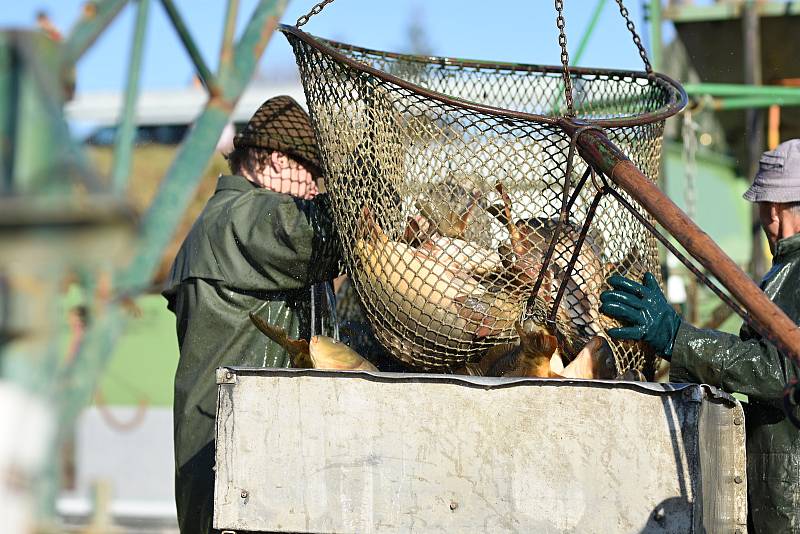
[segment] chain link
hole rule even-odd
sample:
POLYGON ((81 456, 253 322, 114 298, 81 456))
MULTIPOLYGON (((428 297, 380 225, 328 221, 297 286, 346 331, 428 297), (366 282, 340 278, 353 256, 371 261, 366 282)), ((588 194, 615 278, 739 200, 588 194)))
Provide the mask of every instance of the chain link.
POLYGON ((622 0, 616 0, 619 7, 620 13, 625 20, 627 28, 633 36, 633 40, 645 65, 645 69, 648 75, 653 75, 653 70, 646 51, 643 45, 640 37, 635 28, 635 26, 631 18, 628 10, 624 5, 622 0))
POLYGON ((568 111, 567 115, 571 117, 575 115, 573 97, 573 90, 569 67, 569 57, 567 45, 566 24, 563 11, 564 9, 563 0, 555 0, 555 8, 557 12, 557 26, 559 30, 559 43, 561 50, 561 59, 563 70, 562 75, 564 83, 564 89, 566 102, 568 111))
POLYGON ((314 16, 320 13, 326 6, 335 0, 324 0, 313 6, 311 10, 306 14, 297 19, 296 23, 296 27, 299 28, 304 25, 314 16))

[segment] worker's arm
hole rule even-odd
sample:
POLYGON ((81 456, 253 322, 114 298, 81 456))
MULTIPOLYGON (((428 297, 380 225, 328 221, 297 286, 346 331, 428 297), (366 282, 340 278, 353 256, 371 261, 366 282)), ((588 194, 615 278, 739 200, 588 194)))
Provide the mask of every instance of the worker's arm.
POLYGON ((264 290, 287 290, 298 289, 319 282, 335 278, 340 272, 340 244, 331 217, 327 194, 317 195, 313 200, 305 200, 263 189, 258 189, 247 193, 230 206, 230 222, 229 247, 235 247, 239 260, 234 268, 245 279, 248 274, 262 278, 256 285, 264 290))
POLYGON ((671 361, 671 380, 705 383, 716 386, 727 391, 743 393, 754 399, 774 403, 781 402, 782 393, 788 379, 796 375, 774 346, 755 335, 747 327, 743 327, 741 336, 710 330, 698 329, 682 320, 665 298, 654 276, 650 273, 646 273, 642 284, 619 276, 609 277, 609 284, 615 289, 601 293, 602 312, 625 323, 623 327, 610 329, 608 333, 612 338, 641 340, 650 344, 656 352, 671 361))
POLYGON ((749 398, 765 402, 780 403, 784 387, 789 379, 797 376, 792 366, 778 351, 772 344, 752 334, 749 328, 744 327, 740 336, 717 331, 697 328, 682 321, 675 338, 671 360, 670 377, 672 381, 688 381, 704 383, 717 386, 726 391, 746 394, 749 398))

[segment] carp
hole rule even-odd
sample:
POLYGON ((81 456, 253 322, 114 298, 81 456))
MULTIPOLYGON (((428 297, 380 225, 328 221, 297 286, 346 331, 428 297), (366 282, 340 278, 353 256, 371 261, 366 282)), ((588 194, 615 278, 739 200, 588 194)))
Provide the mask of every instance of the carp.
MULTIPOLYGON (((550 332, 556 335, 566 357, 570 359, 577 355, 582 343, 598 334, 601 321, 598 295, 604 280, 605 267, 601 260, 602 246, 599 237, 588 234, 578 255, 572 273, 564 279, 572 251, 579 238, 580 231, 571 221, 565 221, 556 244, 553 256, 545 272, 545 279, 550 279, 550 291, 542 291, 537 297, 548 303, 554 299, 558 290, 558 284, 552 283, 557 280, 567 284, 556 315, 557 332, 550 332)), ((495 186, 503 201, 502 206, 492 206, 489 211, 498 221, 507 226, 510 244, 501 246, 499 251, 504 260, 506 272, 505 277, 523 291, 534 284, 542 269, 544 256, 558 224, 558 220, 540 217, 513 220, 511 198, 499 181, 495 186)), ((542 283, 542 288, 549 284, 542 283)))
POLYGON ((251 312, 249 316, 255 326, 270 339, 282 347, 289 354, 293 368, 306 368, 328 370, 349 370, 378 371, 374 365, 343 343, 326 336, 316 335, 312 337, 310 341, 290 338, 284 329, 274 326, 251 312))
POLYGON ((476 178, 459 177, 452 175, 443 181, 430 185, 425 193, 424 197, 417 200, 415 206, 425 222, 417 228, 424 230, 428 237, 435 233, 441 236, 471 241, 475 241, 477 233, 485 233, 488 229, 487 221, 480 221, 475 225, 475 208, 481 206, 482 194, 480 189, 469 190, 460 183, 474 181, 476 178))
POLYGON ((492 347, 477 365, 473 365, 464 373, 485 376, 555 378, 588 379, 612 379, 617 377, 615 357, 607 340, 599 336, 594 337, 581 349, 576 357, 565 367, 559 352, 557 339, 543 327, 528 320, 523 328, 519 323, 514 324, 519 337, 519 342, 515 344, 503 344, 492 347))
MULTIPOLYGON (((552 378, 557 376, 551 371, 551 361, 557 354, 558 343, 556 337, 551 335, 544 327, 533 324, 528 328, 523 329, 518 321, 515 325, 519 339, 519 343, 513 346, 510 351, 497 357, 493 354, 486 354, 495 360, 488 369, 488 376, 519 377, 533 377, 552 378)), ((502 351, 504 347, 498 350, 502 351)))
MULTIPOLYGON (((360 287, 370 293, 370 298, 363 300, 367 311, 373 316, 390 319, 375 331, 378 339, 398 357, 411 364, 428 359, 429 354, 467 354, 475 352, 474 341, 497 333, 498 329, 494 326, 497 305, 502 305, 502 296, 499 303, 497 293, 490 293, 485 285, 459 263, 431 254, 429 250, 415 248, 405 242, 391 240, 373 219, 370 210, 365 208, 361 223, 360 235, 355 244, 356 261, 360 264, 354 275, 360 287)), ((504 306, 505 311, 512 315, 502 321, 510 326, 522 310, 517 306, 504 306)))
POLYGON ((452 264, 455 269, 463 270, 468 273, 480 276, 496 271, 502 267, 502 259, 499 253, 478 246, 462 239, 442 236, 433 236, 429 239, 421 243, 418 250, 436 261, 445 265, 452 264))

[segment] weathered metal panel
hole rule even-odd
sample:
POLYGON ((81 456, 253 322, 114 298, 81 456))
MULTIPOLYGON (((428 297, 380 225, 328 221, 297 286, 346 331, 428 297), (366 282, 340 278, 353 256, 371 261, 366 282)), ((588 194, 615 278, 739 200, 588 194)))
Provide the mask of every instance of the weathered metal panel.
POLYGON ((737 401, 708 387, 592 381, 505 379, 378 373, 334 373, 325 371, 222 369, 218 371, 217 452, 215 500, 215 527, 235 531, 300 532, 653 532, 676 533, 733 531, 742 525, 746 514, 745 484, 733 482, 734 472, 744 476, 744 427, 732 422, 743 413, 737 401))

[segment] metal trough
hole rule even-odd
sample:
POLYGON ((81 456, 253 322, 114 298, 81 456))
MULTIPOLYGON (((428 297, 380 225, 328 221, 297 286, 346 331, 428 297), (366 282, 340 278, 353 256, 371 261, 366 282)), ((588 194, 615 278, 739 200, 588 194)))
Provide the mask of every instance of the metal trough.
POLYGON ((745 532, 746 525, 745 437, 742 408, 735 399, 709 386, 620 382, 458 377, 445 375, 225 368, 218 370, 217 440, 214 527, 235 532, 529 532, 634 533, 745 532))

